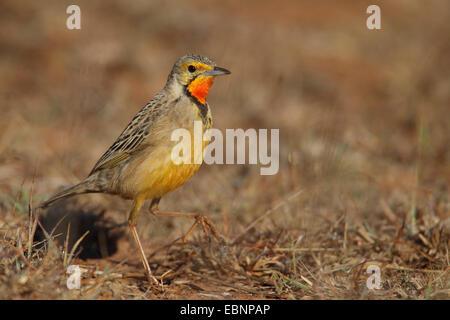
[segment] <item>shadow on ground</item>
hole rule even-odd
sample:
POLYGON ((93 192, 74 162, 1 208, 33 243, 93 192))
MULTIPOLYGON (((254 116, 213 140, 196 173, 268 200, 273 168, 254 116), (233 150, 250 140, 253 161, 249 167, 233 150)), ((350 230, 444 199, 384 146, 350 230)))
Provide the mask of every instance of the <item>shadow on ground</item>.
POLYGON ((75 250, 76 255, 83 260, 88 259, 101 259, 111 256, 117 252, 117 243, 124 233, 124 224, 117 224, 105 218, 105 210, 89 209, 81 209, 70 203, 70 200, 55 205, 44 211, 40 218, 40 228, 37 229, 34 240, 39 242, 46 239, 46 233, 55 237, 58 245, 64 248, 67 246, 69 253, 80 238, 87 234, 81 241, 75 250))

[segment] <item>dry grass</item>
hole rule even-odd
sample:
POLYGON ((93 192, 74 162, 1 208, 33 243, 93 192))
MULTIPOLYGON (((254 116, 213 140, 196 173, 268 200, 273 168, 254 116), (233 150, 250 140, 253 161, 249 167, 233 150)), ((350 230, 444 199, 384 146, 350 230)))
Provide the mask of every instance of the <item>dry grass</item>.
POLYGON ((81 31, 68 31, 65 26, 67 3, 59 1, 30 2, 1 1, 0 13, 0 299, 237 299, 449 299, 450 169, 450 130, 449 123, 450 88, 449 2, 444 0, 425 3, 405 1, 378 1, 382 9, 382 31, 370 31, 365 28, 367 1, 282 1, 215 2, 199 0, 191 3, 79 1, 83 18, 81 31), (275 176, 260 176, 258 166, 203 166, 190 182, 162 199, 161 209, 206 213, 229 241, 225 248, 197 231, 185 246, 178 239, 190 227, 190 220, 153 217, 142 211, 137 225, 153 270, 163 283, 163 288, 150 288, 143 277, 139 256, 124 223, 131 203, 112 196, 92 195, 74 198, 45 212, 32 209, 61 186, 74 183, 83 178, 129 120, 162 86, 174 60, 187 52, 205 53, 234 74, 216 81, 209 98, 217 128, 280 128, 280 172, 275 176), (68 290, 66 269, 72 263, 85 268, 81 290, 68 290), (378 265, 381 270, 381 290, 367 290, 367 266, 378 265))

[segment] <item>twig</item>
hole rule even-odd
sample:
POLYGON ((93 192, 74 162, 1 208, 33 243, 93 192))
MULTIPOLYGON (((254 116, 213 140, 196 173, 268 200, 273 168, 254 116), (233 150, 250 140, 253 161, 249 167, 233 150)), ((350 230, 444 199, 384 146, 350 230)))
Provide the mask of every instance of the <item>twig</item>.
POLYGON ((435 278, 432 282, 433 283, 437 281, 439 279, 450 270, 450 266, 448 266, 439 276, 435 278))
POLYGON ((294 251, 295 252, 311 252, 330 251, 338 251, 342 249, 338 248, 274 248, 273 251, 284 252, 294 251))
POLYGON ((238 286, 233 284, 228 283, 219 279, 213 278, 215 277, 210 277, 204 274, 198 273, 191 270, 190 273, 197 276, 219 284, 224 286, 234 288, 234 289, 246 291, 253 294, 259 294, 261 293, 257 291, 252 289, 246 288, 242 286, 238 286))
POLYGON ((405 267, 389 265, 386 265, 385 268, 387 269, 401 271, 415 272, 432 273, 439 273, 443 271, 441 270, 421 269, 417 269, 405 267))
POLYGON ((89 234, 89 230, 88 230, 79 238, 72 248, 67 263, 69 265, 73 258, 73 255, 76 249, 84 238, 89 234))
POLYGON ((268 210, 261 216, 254 221, 239 235, 234 239, 231 245, 235 245, 246 233, 262 220, 276 210, 285 205, 290 201, 298 196, 302 193, 303 193, 303 190, 300 190, 291 195, 286 199, 276 205, 272 208, 268 210))

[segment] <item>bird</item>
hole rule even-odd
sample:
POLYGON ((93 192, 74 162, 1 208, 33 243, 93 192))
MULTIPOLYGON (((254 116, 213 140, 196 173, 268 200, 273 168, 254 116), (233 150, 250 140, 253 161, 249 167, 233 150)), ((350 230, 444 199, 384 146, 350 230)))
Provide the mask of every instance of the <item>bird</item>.
MULTIPOLYGON (((224 241, 210 219, 203 215, 195 213, 163 212, 157 208, 162 197, 188 181, 201 165, 201 161, 174 163, 171 153, 176 141, 171 141, 171 135, 174 130, 181 128, 193 134, 195 122, 201 123, 202 134, 213 126, 210 105, 205 101, 216 76, 231 74, 229 70, 216 66, 215 62, 206 56, 197 54, 186 54, 175 61, 165 85, 134 117, 115 141, 96 163, 87 177, 79 183, 63 190, 42 203, 39 207, 46 208, 61 199, 88 193, 104 193, 116 195, 133 201, 128 217, 128 225, 139 251, 141 260, 148 280, 158 283, 151 270, 136 229, 136 219, 145 200, 150 200, 150 212, 157 216, 189 217, 194 219, 194 223, 182 239, 184 243, 198 225, 202 225, 204 232, 210 230, 217 239, 224 241)), ((202 151, 208 145, 209 141, 202 141, 202 151)))

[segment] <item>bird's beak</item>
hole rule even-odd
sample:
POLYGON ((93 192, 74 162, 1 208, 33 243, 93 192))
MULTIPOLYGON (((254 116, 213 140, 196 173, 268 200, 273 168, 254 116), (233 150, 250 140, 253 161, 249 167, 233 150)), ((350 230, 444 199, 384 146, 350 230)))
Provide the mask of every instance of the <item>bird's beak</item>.
POLYGON ((214 67, 214 69, 205 72, 205 75, 210 76, 215 76, 231 74, 232 73, 228 70, 224 68, 218 67, 214 67))

